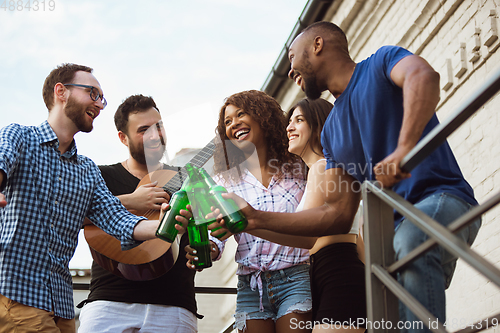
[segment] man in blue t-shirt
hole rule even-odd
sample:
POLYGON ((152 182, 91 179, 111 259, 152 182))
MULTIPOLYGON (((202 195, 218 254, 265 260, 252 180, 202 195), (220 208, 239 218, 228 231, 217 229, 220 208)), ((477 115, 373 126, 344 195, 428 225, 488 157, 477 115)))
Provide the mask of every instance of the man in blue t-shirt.
MULTIPOLYGON (((423 59, 402 48, 393 46, 382 47, 374 54, 360 63, 355 63, 349 55, 347 39, 343 31, 332 22, 318 22, 305 29, 293 42, 289 51, 291 66, 289 75, 305 92, 308 98, 318 99, 323 91, 329 90, 337 100, 325 124, 322 134, 322 143, 327 161, 325 177, 329 189, 324 206, 292 214, 260 212, 248 206, 242 209, 250 222, 246 231, 260 228, 288 234, 307 236, 321 236, 348 232, 360 201, 360 184, 366 180, 376 180, 384 187, 389 187, 429 216, 446 226, 477 204, 472 189, 463 176, 448 144, 444 143, 409 174, 399 168, 400 162, 420 140, 438 124, 435 109, 439 99, 439 74, 423 59)), ((441 322, 445 322, 445 289, 449 284, 457 260, 440 247, 436 247, 409 265, 398 277, 401 284, 441 322)), ((428 239, 427 235, 409 221, 395 214, 395 230, 394 247, 398 260, 428 239)), ((471 245, 477 234, 480 224, 479 220, 457 234, 471 245)), ((400 309, 400 316, 402 321, 419 321, 403 304, 400 309)))

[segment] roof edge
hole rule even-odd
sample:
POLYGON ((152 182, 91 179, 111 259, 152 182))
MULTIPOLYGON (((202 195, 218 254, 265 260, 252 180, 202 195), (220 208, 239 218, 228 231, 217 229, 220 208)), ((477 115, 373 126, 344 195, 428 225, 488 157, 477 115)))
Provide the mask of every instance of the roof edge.
POLYGON ((306 4, 278 57, 275 63, 267 77, 261 89, 269 95, 274 97, 283 83, 288 79, 288 73, 290 69, 290 64, 288 58, 288 51, 291 44, 295 38, 304 28, 313 23, 323 19, 327 11, 335 0, 309 0, 306 4))

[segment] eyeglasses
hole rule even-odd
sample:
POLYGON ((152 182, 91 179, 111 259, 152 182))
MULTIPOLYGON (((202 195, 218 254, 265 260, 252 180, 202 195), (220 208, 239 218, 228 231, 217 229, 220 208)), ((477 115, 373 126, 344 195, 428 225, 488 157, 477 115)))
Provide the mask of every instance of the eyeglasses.
POLYGON ((64 86, 73 86, 85 88, 90 89, 90 97, 93 101, 97 101, 100 98, 103 104, 103 108, 105 108, 107 106, 107 102, 103 95, 101 95, 98 89, 94 87, 89 85, 75 84, 64 84, 64 86))

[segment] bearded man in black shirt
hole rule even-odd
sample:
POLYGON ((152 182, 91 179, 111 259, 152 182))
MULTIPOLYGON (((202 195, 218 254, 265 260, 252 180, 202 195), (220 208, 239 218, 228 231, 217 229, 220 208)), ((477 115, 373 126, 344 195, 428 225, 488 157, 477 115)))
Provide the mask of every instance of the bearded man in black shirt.
MULTIPOLYGON (((92 277, 88 299, 77 305, 81 308, 79 333, 138 331, 157 332, 175 332, 188 333, 197 332, 197 319, 202 317, 197 312, 194 288, 194 279, 195 271, 188 269, 183 260, 177 260, 167 272, 159 277, 145 281, 134 281, 113 274, 94 261, 92 265, 92 277)), ((138 186, 149 172, 161 169, 179 171, 178 167, 171 167, 160 162, 165 150, 165 141, 160 113, 153 99, 142 95, 134 95, 127 98, 118 108, 115 114, 115 123, 121 142, 129 148, 129 157, 123 162, 100 167, 101 173, 110 191, 117 197, 127 209, 141 212, 148 211, 158 211, 162 203, 168 203, 170 195, 154 182, 138 186)), ((180 239, 178 258, 185 258, 184 247, 189 244, 187 232, 180 239)))

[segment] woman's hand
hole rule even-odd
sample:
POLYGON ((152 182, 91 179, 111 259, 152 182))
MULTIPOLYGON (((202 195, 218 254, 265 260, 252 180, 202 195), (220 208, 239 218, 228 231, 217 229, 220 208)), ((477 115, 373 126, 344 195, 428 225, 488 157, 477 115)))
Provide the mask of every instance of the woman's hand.
MULTIPOLYGON (((184 249, 185 249, 187 262, 186 261, 186 266, 191 269, 195 269, 195 267, 192 262, 199 260, 198 259, 197 255, 196 257, 197 251, 188 245, 186 245, 184 249)), ((219 252, 219 250, 217 246, 214 242, 210 241, 211 249, 211 257, 213 261, 218 256, 219 252)), ((200 272, 204 269, 196 269, 196 271, 200 272)))

